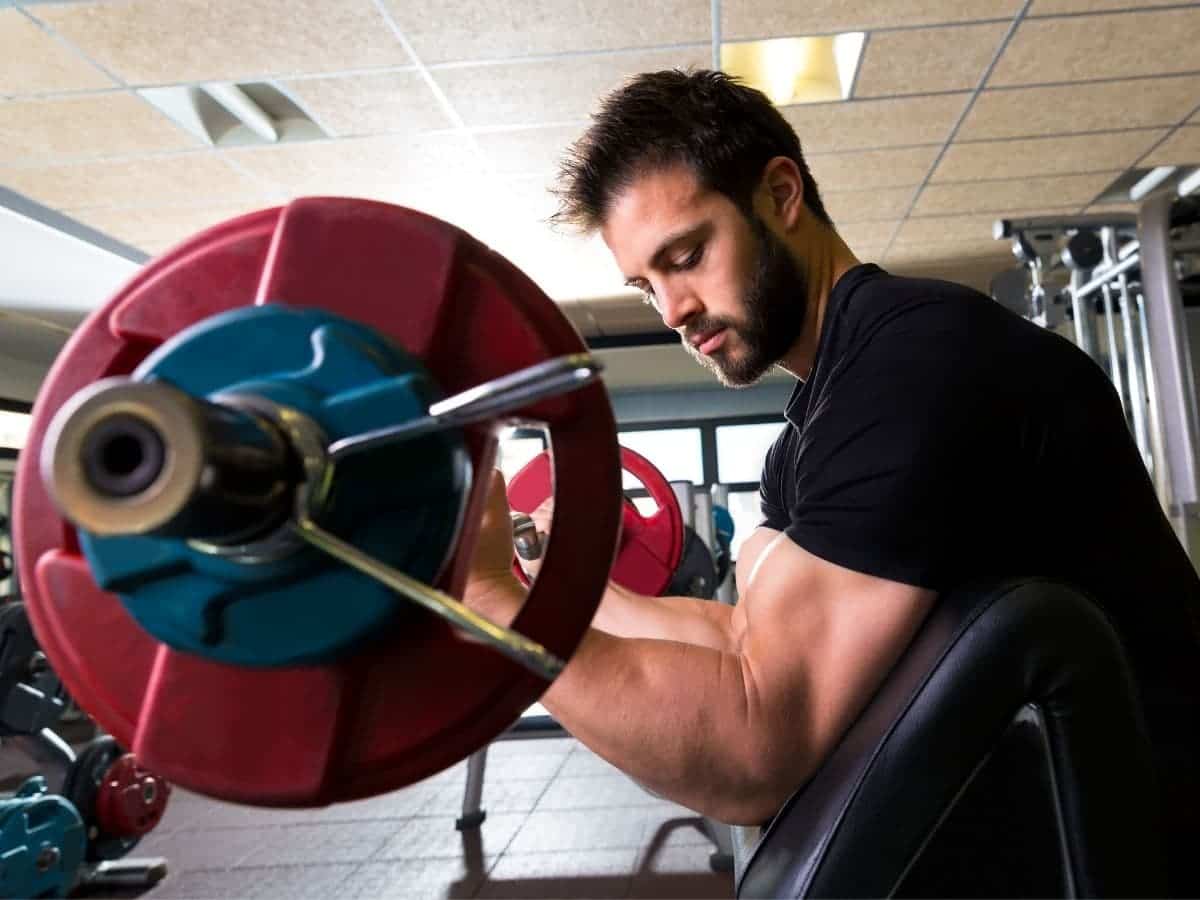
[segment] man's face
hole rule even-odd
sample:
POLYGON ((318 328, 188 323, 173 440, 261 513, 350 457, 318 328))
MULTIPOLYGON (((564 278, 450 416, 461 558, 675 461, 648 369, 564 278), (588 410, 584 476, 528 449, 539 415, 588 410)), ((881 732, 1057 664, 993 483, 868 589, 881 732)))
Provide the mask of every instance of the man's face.
POLYGON ((703 188, 688 168, 682 166, 643 174, 615 197, 601 230, 603 238, 626 276, 626 283, 644 291, 668 325, 680 334, 686 350, 728 387, 746 387, 757 381, 786 353, 800 335, 804 322, 808 285, 804 271, 780 239, 755 215, 751 221, 724 195, 703 188))

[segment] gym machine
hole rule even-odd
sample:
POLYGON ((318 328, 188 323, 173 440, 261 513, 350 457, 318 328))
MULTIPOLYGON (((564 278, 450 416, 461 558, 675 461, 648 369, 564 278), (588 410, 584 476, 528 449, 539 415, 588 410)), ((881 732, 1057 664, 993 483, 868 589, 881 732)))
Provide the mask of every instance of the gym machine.
POLYGON ((1196 518, 1200 492, 1195 375, 1188 331, 1189 307, 1200 306, 1200 196, 1194 195, 1200 185, 1200 169, 1173 188, 1148 194, 1136 215, 1091 215, 997 220, 993 237, 1010 240, 1020 267, 998 274, 991 285, 994 299, 1041 326, 1063 332, 1102 366, 1112 380, 1144 462, 1153 479, 1160 500, 1184 546, 1194 560, 1200 559, 1196 518))

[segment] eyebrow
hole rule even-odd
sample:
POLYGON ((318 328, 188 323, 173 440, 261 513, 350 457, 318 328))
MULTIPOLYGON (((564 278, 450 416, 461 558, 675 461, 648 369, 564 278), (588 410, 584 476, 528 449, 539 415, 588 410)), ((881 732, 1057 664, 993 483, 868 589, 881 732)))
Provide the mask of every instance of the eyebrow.
MULTIPOLYGON (((660 267, 662 259, 675 245, 695 237, 701 233, 710 229, 711 223, 706 220, 681 230, 669 236, 662 241, 650 259, 650 268, 656 268, 660 267)), ((634 286, 644 278, 638 277, 627 277, 624 282, 626 286, 634 286)))

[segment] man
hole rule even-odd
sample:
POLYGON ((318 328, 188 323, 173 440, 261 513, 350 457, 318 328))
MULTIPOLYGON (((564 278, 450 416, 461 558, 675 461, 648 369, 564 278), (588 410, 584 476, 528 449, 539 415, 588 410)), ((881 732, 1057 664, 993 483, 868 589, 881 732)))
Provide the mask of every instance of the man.
MULTIPOLYGON (((986 575, 1036 574, 1060 577, 1094 593, 1125 636, 1155 737, 1168 745, 1195 724, 1199 582, 1160 509, 1112 386, 1097 365, 1069 343, 1020 319, 973 290, 942 282, 898 278, 854 258, 826 213, 795 134, 764 96, 714 72, 662 72, 640 76, 607 99, 564 165, 560 220, 600 232, 630 284, 642 290, 692 354, 728 386, 750 385, 775 365, 798 378, 785 414, 789 424, 767 456, 761 483, 763 523, 743 545, 736 569, 740 600, 735 608, 695 600, 649 598, 610 588, 578 651, 542 702, 574 736, 639 781, 665 796, 729 824, 766 821, 818 767, 902 653, 942 591, 986 575)), ((512 552, 502 483, 497 481, 465 600, 497 621, 511 621, 525 594, 508 571, 512 552)), ((1184 761, 1168 774, 1174 789, 1193 791, 1194 766, 1184 761)))

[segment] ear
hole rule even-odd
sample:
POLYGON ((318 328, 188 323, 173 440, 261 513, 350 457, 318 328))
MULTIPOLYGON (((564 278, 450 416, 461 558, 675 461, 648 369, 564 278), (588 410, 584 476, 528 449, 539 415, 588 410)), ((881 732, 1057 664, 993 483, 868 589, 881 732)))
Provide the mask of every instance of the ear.
POLYGON ((799 223, 805 210, 803 178, 795 162, 788 157, 778 156, 769 160, 764 169, 760 190, 771 214, 779 223, 784 230, 791 230, 799 223))

